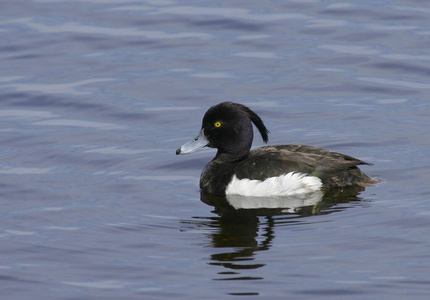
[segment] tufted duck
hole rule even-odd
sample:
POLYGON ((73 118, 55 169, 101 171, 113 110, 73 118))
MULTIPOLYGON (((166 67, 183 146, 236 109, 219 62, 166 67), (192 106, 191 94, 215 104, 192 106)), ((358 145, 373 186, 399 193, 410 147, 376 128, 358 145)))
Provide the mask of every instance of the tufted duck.
POLYGON ((184 154, 193 152, 205 146, 218 149, 215 158, 205 166, 200 179, 200 187, 202 191, 210 194, 223 196, 230 195, 253 196, 285 196, 309 193, 332 188, 355 185, 364 186, 375 184, 376 180, 365 175, 356 165, 370 165, 370 164, 350 156, 310 146, 298 145, 287 145, 265 146, 250 150, 253 139, 253 133, 252 122, 256 126, 264 142, 268 142, 268 131, 260 117, 249 108, 241 104, 230 102, 223 102, 210 108, 203 117, 202 128, 198 136, 178 149, 175 154, 184 154))

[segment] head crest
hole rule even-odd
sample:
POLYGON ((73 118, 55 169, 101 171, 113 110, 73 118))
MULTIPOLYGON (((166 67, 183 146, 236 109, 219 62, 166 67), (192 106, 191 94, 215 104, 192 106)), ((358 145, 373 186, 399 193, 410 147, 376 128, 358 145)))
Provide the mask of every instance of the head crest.
POLYGON ((261 119, 257 114, 247 107, 243 105, 241 105, 243 110, 247 113, 249 117, 252 122, 256 127, 260 133, 263 140, 266 144, 268 141, 268 137, 269 131, 264 124, 264 123, 261 119))

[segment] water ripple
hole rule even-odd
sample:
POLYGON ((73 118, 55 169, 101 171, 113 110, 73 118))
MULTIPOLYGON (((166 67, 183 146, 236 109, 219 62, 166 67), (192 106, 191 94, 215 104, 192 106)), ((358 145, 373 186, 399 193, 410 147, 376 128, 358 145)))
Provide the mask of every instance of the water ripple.
POLYGON ((24 92, 30 91, 34 91, 43 93, 56 94, 83 95, 90 94, 90 92, 83 91, 80 89, 84 86, 96 83, 99 83, 113 81, 116 79, 110 78, 94 78, 92 79, 81 80, 77 81, 68 83, 13 83, 9 82, 6 84, 0 84, 5 88, 11 88, 17 91, 24 92))
POLYGON ((248 9, 231 7, 208 7, 186 6, 176 6, 172 7, 164 7, 160 8, 155 12, 158 14, 191 15, 198 16, 217 16, 237 18, 255 21, 269 21, 292 20, 298 20, 309 19, 309 17, 305 15, 298 13, 267 13, 263 14, 255 13, 248 9))
POLYGON ((192 77, 205 78, 210 78, 214 79, 221 78, 230 78, 235 77, 227 73, 223 72, 206 72, 204 73, 198 73, 191 75, 192 77))
POLYGON ((275 53, 271 52, 241 52, 234 54, 234 56, 245 57, 254 58, 273 59, 278 58, 278 57, 275 53))
POLYGON ((34 121, 33 125, 44 126, 60 126, 73 127, 90 128, 104 130, 111 130, 126 129, 127 127, 125 126, 116 124, 100 122, 71 119, 54 119, 52 120, 46 120, 35 122, 34 121))
POLYGON ((8 168, 0 169, 0 174, 19 175, 38 175, 47 174, 51 172, 52 168, 40 168, 20 167, 15 167, 13 168, 8 168))
POLYGON ((416 89, 430 89, 430 83, 422 83, 414 81, 410 81, 393 79, 388 78, 368 77, 359 77, 356 79, 363 81, 369 82, 386 85, 390 85, 398 87, 398 86, 416 89))
POLYGON ((369 46, 365 46, 345 45, 320 45, 319 48, 334 51, 338 53, 354 54, 365 55, 375 55, 380 53, 380 51, 376 49, 370 48, 369 46))
POLYGON ((0 110, 0 117, 4 118, 33 119, 37 119, 42 118, 40 119, 48 118, 52 118, 57 116, 57 115, 51 112, 47 111, 27 110, 5 109, 7 110, 0 110))
POLYGON ((151 152, 153 150, 139 150, 127 149, 116 147, 106 147, 102 148, 97 148, 89 149, 82 152, 87 153, 96 153, 105 154, 124 155, 128 155, 139 154, 147 152, 151 152))
POLYGON ((90 288, 101 289, 120 289, 125 287, 127 283, 116 280, 104 280, 100 281, 83 281, 79 282, 71 281, 64 281, 63 284, 75 286, 80 287, 90 288))
POLYGON ((203 33, 184 32, 178 33, 169 33, 161 31, 151 31, 134 28, 103 27, 92 25, 85 25, 74 22, 66 22, 52 26, 52 24, 47 25, 43 23, 37 22, 30 18, 22 18, 20 19, 16 19, 9 21, 0 22, 0 24, 6 25, 15 24, 25 25, 31 29, 35 30, 40 33, 74 33, 98 35, 119 36, 124 37, 122 36, 142 37, 152 39, 172 39, 195 38, 206 40, 211 38, 211 35, 203 33))

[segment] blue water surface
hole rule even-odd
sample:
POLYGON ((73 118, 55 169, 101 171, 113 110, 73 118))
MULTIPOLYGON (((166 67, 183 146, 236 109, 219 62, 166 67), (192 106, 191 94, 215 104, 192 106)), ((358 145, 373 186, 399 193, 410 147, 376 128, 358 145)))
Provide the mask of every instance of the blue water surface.
MULTIPOLYGON (((287 299, 427 299, 430 293, 430 109, 430 6, 428 1, 291 1, 55 0, 3 0, 0 6, 0 286, 1 299, 213 299, 244 298, 287 299), (211 148, 186 156, 175 156, 175 149, 198 134, 203 114, 210 106, 227 99, 246 104, 262 117, 270 131, 270 144, 308 144, 351 155, 374 164, 362 168, 367 174, 380 178, 382 183, 364 190, 324 196, 321 201, 275 209, 233 209, 227 204, 201 198, 198 187, 200 171, 215 153, 211 148)), ((264 145, 256 133, 255 146, 264 145)))

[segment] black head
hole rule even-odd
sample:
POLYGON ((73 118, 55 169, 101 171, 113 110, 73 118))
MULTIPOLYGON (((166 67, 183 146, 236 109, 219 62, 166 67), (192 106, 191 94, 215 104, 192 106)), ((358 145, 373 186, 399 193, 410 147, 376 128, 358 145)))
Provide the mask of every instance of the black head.
POLYGON ((218 149, 217 157, 221 154, 228 154, 234 157, 238 158, 248 154, 252 144, 253 138, 253 133, 252 122, 256 126, 260 133, 264 142, 268 142, 268 131, 260 117, 250 109, 244 105, 231 102, 223 102, 210 108, 204 116, 202 123, 202 127, 205 137, 209 142, 208 146, 218 149))

